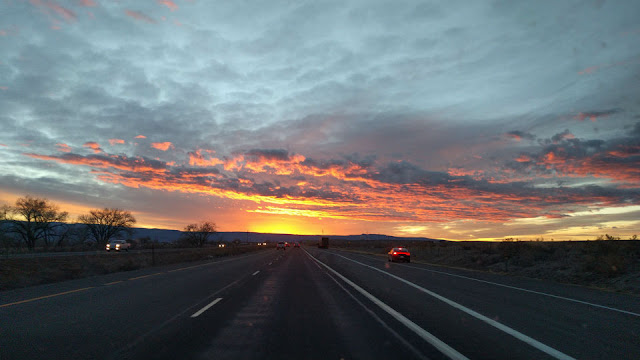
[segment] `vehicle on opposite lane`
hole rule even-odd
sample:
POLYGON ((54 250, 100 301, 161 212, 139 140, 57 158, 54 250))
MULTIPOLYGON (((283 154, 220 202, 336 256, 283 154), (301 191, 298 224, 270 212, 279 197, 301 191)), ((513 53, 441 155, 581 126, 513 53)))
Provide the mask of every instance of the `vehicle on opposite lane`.
POLYGON ((123 250, 128 251, 130 248, 131 246, 132 245, 124 240, 111 240, 106 246, 106 251, 114 250, 117 251, 123 250))
POLYGON ((394 262, 399 260, 402 261, 406 261, 408 264, 410 261, 410 253, 407 248, 399 247, 397 248, 392 248, 388 253, 388 261, 390 262, 394 262))
POLYGON ((281 250, 286 250, 285 243, 286 242, 279 242, 276 247, 277 250, 283 249, 281 250))

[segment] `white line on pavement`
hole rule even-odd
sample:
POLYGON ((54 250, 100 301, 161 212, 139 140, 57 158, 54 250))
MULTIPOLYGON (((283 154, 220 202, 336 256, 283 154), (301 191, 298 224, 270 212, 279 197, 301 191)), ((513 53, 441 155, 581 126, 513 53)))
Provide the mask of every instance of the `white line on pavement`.
POLYGON ((434 270, 400 264, 399 265, 419 270, 431 272, 465 279, 507 288, 536 294, 573 302, 580 303, 586 305, 609 310, 627 314, 635 316, 640 318, 640 313, 633 312, 615 308, 597 304, 575 299, 551 294, 527 289, 493 282, 455 274, 434 270))
POLYGON ((192 315, 191 314, 191 318, 195 318, 202 314, 203 313, 211 307, 217 303, 222 300, 222 298, 218 298, 216 299, 201 309, 197 312, 192 315))
POLYGON ((544 344, 518 331, 485 316, 477 312, 436 293, 402 278, 377 268, 343 256, 338 254, 332 253, 332 254, 374 270, 387 275, 442 301, 449 305, 474 317, 520 340, 545 353, 557 359, 566 360, 574 360, 574 358, 544 344))
POLYGON ((467 360, 469 359, 442 341, 407 318, 356 284, 310 254, 305 250, 308 256, 323 266, 346 283, 386 312, 426 341, 451 359, 467 360))
POLYGON ((260 271, 259 270, 255 272, 251 275, 253 276, 257 275, 260 271))

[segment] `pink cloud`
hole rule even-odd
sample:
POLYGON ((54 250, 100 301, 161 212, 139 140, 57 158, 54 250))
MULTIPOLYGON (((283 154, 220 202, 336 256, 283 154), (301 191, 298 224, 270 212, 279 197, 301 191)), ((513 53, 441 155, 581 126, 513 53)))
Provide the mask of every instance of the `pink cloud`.
POLYGON ((99 153, 103 151, 98 143, 94 142, 85 142, 87 143, 83 144, 83 147, 91 148, 94 152, 95 153, 99 153))
POLYGON ((98 5, 92 0, 80 0, 81 5, 83 6, 90 7, 94 7, 98 5))
POLYGON ((3 147, 8 147, 8 145, 0 143, 0 146, 3 147))
POLYGON ((7 89, 8 91, 8 87, 6 86, 0 86, 0 90, 6 91, 7 89))
POLYGON ((58 150, 58 151, 63 152, 71 152, 71 148, 67 144, 61 143, 57 143, 56 146, 58 150))
POLYGON ((170 142, 154 142, 156 143, 152 143, 151 146, 156 149, 163 151, 167 151, 170 148, 174 148, 173 144, 170 142))
POLYGON ((122 139, 110 139, 108 140, 111 146, 112 145, 119 144, 123 144, 126 142, 122 139))
POLYGON ((143 21, 149 23, 156 23, 156 21, 148 16, 142 13, 136 11, 130 10, 126 10, 125 12, 128 16, 133 18, 137 20, 143 21))
POLYGON ((162 4, 166 6, 172 11, 174 11, 178 9, 178 7, 173 1, 169 0, 158 0, 158 3, 162 4))
POLYGON ((597 71, 599 67, 597 66, 591 66, 593 67, 589 67, 583 70, 578 72, 579 75, 591 74, 597 71))
POLYGON ((139 139, 146 139, 146 136, 142 135, 138 135, 134 138, 139 139))

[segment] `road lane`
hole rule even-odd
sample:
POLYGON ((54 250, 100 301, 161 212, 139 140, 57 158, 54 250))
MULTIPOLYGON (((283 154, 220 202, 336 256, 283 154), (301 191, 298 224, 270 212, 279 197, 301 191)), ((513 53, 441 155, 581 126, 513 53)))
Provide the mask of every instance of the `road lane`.
MULTIPOLYGON (((0 293, 0 359, 45 358, 180 359, 294 359, 367 358, 437 359, 448 358, 419 334, 421 329, 448 345, 466 359, 543 359, 554 357, 419 289, 428 289, 575 358, 638 358, 640 326, 636 316, 515 289, 528 287, 526 279, 520 285, 515 278, 478 275, 483 281, 476 281, 469 272, 462 276, 451 276, 421 264, 389 264, 382 258, 314 248, 291 248, 284 251, 272 250, 214 261, 141 270, 0 293), (417 329, 410 329, 394 312, 414 323, 417 329), (331 270, 306 255, 305 251, 327 265, 331 270), (502 278, 509 287, 496 286, 502 278), (392 310, 383 310, 382 302, 392 310)), ((637 311, 625 296, 618 305, 614 296, 608 295, 608 305, 633 312, 637 311)), ((587 301, 595 301, 581 292, 577 298, 587 301)), ((535 291, 547 291, 539 281, 535 291)), ((560 294, 567 295, 570 291, 560 289, 560 294)))
MULTIPOLYGON (((154 358, 163 359, 185 358, 194 359, 357 359, 399 358, 406 359, 425 359, 423 350, 411 349, 401 343, 384 323, 374 317, 337 284, 299 249, 291 249, 281 252, 282 257, 253 276, 260 281, 254 292, 245 288, 226 294, 219 303, 190 322, 180 322, 157 339, 122 355, 126 358, 143 358, 155 350, 154 358)), ((436 351, 427 349, 426 353, 432 352, 434 359, 442 358, 436 351)))
MULTIPOLYGON (((476 350, 475 356, 481 356, 488 343, 500 348, 506 343, 510 349, 521 348, 509 342, 505 333, 499 333, 487 338, 485 327, 472 325, 473 321, 465 321, 452 328, 447 323, 460 316, 432 296, 422 293, 416 289, 406 289, 407 285, 389 276, 346 259, 351 259, 409 281, 463 305, 529 336, 553 348, 577 358, 637 358, 640 353, 640 319, 632 314, 618 312, 519 290, 423 270, 428 267, 418 264, 406 264, 387 263, 383 257, 365 256, 332 250, 324 251, 309 249, 322 259, 351 278, 360 279, 360 285, 399 307, 424 309, 424 314, 414 313, 414 317, 429 330, 429 324, 440 321, 444 324, 433 329, 435 335, 441 334, 445 341, 458 344, 455 338, 456 332, 466 333, 469 339, 456 347, 464 349, 475 343, 476 350), (444 312, 450 314, 446 317, 438 316, 444 312), (404 293, 401 297, 391 293, 404 293)), ((596 299, 607 298, 607 305, 633 312, 637 311, 632 304, 638 304, 637 299, 629 296, 549 283, 551 289, 564 286, 563 295, 575 289, 578 298, 592 302, 596 299)), ((511 284, 519 278, 494 276, 493 280, 503 279, 511 284)), ((545 282, 536 281, 538 291, 545 282)), ((529 283, 528 279, 521 279, 523 284, 529 283)), ((470 349, 464 354, 473 354, 470 349)), ((486 278, 489 274, 481 274, 486 278)))
MULTIPOLYGON (((155 276, 132 276, 127 273, 112 274, 108 276, 72 281, 76 284, 92 283, 97 286, 85 291, 37 300, 0 308, 0 354, 2 359, 49 358, 67 358, 71 354, 83 358, 104 358, 108 353, 124 347, 141 336, 166 325, 167 320, 205 302, 211 294, 239 280, 250 278, 252 272, 281 256, 270 250, 250 255, 226 258, 222 260, 194 265, 173 266, 152 269, 156 273, 163 269, 163 274, 155 276), (97 284, 108 284, 117 274, 123 281, 101 286, 97 284)), ((36 295, 39 287, 47 292, 55 292, 56 286, 49 285, 10 292, 11 298, 19 298, 21 293, 36 295)), ((68 285, 61 283, 57 287, 65 290, 68 285)))

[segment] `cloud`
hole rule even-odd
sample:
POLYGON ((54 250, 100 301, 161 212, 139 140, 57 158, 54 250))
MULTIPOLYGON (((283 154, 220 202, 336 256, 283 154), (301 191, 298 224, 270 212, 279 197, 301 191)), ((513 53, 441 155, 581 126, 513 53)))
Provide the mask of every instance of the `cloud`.
POLYGON ((80 0, 81 5, 87 7, 94 7, 98 5, 92 0, 80 0))
POLYGON ((138 135, 134 137, 137 139, 146 139, 146 136, 142 135, 138 135))
POLYGON ((67 21, 73 21, 77 19, 77 15, 73 11, 61 6, 54 1, 50 0, 45 1, 39 0, 28 0, 31 4, 40 8, 43 12, 49 16, 54 15, 67 21))
POLYGON ((97 142, 87 142, 83 144, 83 147, 86 147, 91 149, 95 152, 93 153, 99 153, 103 152, 103 151, 100 146, 97 142))
POLYGON ((137 20, 149 23, 156 23, 156 21, 152 18, 140 12, 131 10, 125 10, 125 14, 128 16, 137 20))
POLYGON ((507 136, 516 140, 519 141, 523 139, 530 140, 534 140, 535 136, 529 133, 524 132, 520 131, 513 131, 506 133, 507 136))
POLYGON ((126 142, 122 139, 110 139, 108 140, 111 146, 112 145, 119 144, 123 144, 126 142))
POLYGON ((609 109, 609 110, 581 112, 574 116, 573 118, 577 120, 583 121, 586 119, 588 119, 594 122, 599 118, 605 117, 605 118, 610 116, 621 112, 621 110, 619 109, 609 109))
POLYGON ((71 148, 67 144, 61 143, 57 143, 56 146, 58 150, 58 151, 63 152, 71 152, 71 148))
POLYGON ((170 142, 153 142, 152 144, 151 142, 151 147, 157 149, 157 150, 166 151, 171 148, 174 148, 173 144, 170 142))
POLYGON ((591 177, 605 179, 619 183, 625 183, 624 187, 640 188, 640 142, 639 138, 630 133, 631 136, 613 139, 607 141, 601 140, 585 140, 576 138, 570 132, 566 131, 552 137, 546 141, 546 146, 536 153, 520 155, 519 159, 525 157, 531 161, 520 161, 521 165, 510 164, 509 166, 522 172, 531 171, 539 175, 579 178, 591 177))
POLYGON ((158 0, 158 4, 159 3, 166 6, 172 11, 174 11, 178 9, 178 7, 173 1, 169 0, 158 0))
POLYGON ((215 152, 208 150, 199 149, 194 152, 188 152, 189 160, 189 165, 193 166, 208 167, 213 167, 217 165, 224 164, 224 161, 219 159, 212 156, 215 152))

